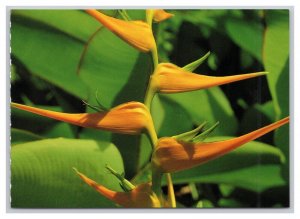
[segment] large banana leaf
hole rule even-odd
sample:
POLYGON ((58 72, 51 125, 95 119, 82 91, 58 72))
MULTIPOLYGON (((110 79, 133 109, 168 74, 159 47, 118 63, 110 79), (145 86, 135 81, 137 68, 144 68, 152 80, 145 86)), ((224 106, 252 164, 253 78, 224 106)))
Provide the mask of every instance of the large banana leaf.
POLYGON ((124 172, 122 159, 118 151, 112 143, 89 140, 75 140, 60 138, 37 141, 14 145, 11 149, 11 206, 18 208, 78 208, 115 207, 114 204, 99 194, 81 180, 72 168, 76 168, 101 184, 106 186, 111 189, 121 191, 118 185, 118 180, 105 169, 105 165, 108 164, 116 170, 120 172, 124 172))
MULTIPOLYGON (((21 62, 27 69, 31 73, 55 85, 79 98, 87 98, 87 89, 84 83, 79 78, 76 73, 78 64, 85 42, 81 39, 79 39, 68 32, 63 31, 64 27, 56 28, 53 24, 54 22, 50 25, 44 21, 40 21, 37 16, 28 18, 28 16, 24 16, 32 13, 32 11, 26 11, 12 10, 11 40, 12 56, 21 62)), ((80 23, 84 26, 86 15, 81 12, 77 12, 78 19, 82 18, 80 23)), ((64 14, 64 10, 60 12, 53 12, 51 13, 54 18, 56 13, 63 15, 68 16, 68 13, 64 14)), ((91 33, 97 29, 90 28, 87 25, 87 34, 93 34, 91 33)), ((57 23, 63 24, 65 22, 57 18, 57 23)), ((68 27, 68 22, 64 24, 68 27)), ((42 10, 39 14, 43 15, 42 10)))

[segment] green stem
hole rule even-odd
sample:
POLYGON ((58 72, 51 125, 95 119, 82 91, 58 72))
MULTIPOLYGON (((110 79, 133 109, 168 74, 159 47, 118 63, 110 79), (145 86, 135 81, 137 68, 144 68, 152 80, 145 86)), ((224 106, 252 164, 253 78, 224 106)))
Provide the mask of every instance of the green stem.
POLYGON ((158 138, 155 130, 154 129, 153 127, 152 129, 148 129, 148 133, 147 131, 148 137, 149 137, 151 141, 152 149, 155 149, 156 143, 157 145, 158 138))
POLYGON ((161 185, 162 175, 163 175, 161 171, 159 171, 159 170, 153 163, 152 165, 152 190, 157 196, 161 202, 162 203, 163 203, 163 199, 161 185))
POLYGON ((119 10, 118 11, 118 12, 122 17, 124 20, 129 21, 130 19, 128 15, 125 10, 121 10, 123 9, 119 10))
POLYGON ((170 173, 166 173, 167 180, 168 190, 168 200, 171 205, 172 208, 176 208, 176 201, 175 197, 173 184, 172 181, 171 175, 170 173))
POLYGON ((156 89, 154 89, 151 82, 152 82, 152 76, 150 76, 150 78, 146 93, 144 101, 144 103, 149 110, 150 112, 151 110, 151 104, 154 96, 156 92, 156 89))
POLYGON ((154 13, 155 12, 151 9, 147 9, 146 12, 146 21, 147 23, 150 27, 152 30, 152 24, 154 13))
MULTIPOLYGON (((152 190, 158 197, 162 204, 163 203, 164 203, 161 186, 161 182, 163 173, 158 169, 154 163, 152 163, 152 190)), ((155 88, 155 82, 153 82, 151 75, 150 78, 147 89, 145 97, 144 102, 146 106, 149 110, 151 113, 151 104, 154 96, 157 90, 155 88)), ((171 176, 168 172, 167 176, 168 184, 168 194, 171 205, 171 207, 176 207, 176 203, 174 191, 171 176)), ((154 69, 154 73, 158 65, 158 52, 156 44, 155 45, 155 46, 151 51, 152 58, 153 62, 154 69)), ((146 13, 146 20, 152 30, 152 23, 154 12, 153 10, 147 10, 146 13)), ((148 131, 149 135, 152 142, 152 144, 154 150, 158 140, 155 130, 153 131, 148 131)))
MULTIPOLYGON (((152 24, 153 20, 154 12, 152 9, 148 9, 147 11, 146 9, 146 21, 147 23, 150 27, 152 30, 152 24)), ((158 55, 156 43, 155 42, 155 47, 151 50, 152 56, 154 66, 154 70, 158 64, 158 55)))
POLYGON ((155 44, 155 46, 151 51, 153 62, 154 68, 155 70, 158 64, 158 54, 157 47, 155 44))

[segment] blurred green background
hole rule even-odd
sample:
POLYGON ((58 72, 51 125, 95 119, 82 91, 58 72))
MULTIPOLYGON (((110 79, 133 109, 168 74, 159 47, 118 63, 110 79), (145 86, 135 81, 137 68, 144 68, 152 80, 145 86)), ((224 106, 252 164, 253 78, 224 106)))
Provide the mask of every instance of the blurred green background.
MULTIPOLYGON (((159 62, 170 62, 182 67, 210 52, 208 59, 193 72, 213 76, 221 76, 263 71, 268 71, 269 75, 204 90, 178 94, 156 95, 152 104, 152 115, 159 137, 175 135, 190 130, 205 121, 211 125, 220 120, 220 124, 209 140, 225 139, 229 136, 237 136, 251 131, 289 115, 289 10, 166 10, 176 16, 153 26, 158 48, 159 62)), ((108 108, 133 100, 143 101, 149 77, 153 70, 151 55, 140 53, 125 43, 84 12, 79 10, 11 10, 11 101, 58 111, 71 112, 93 112, 81 102, 86 101, 92 105, 96 105, 96 95, 100 100, 101 104, 108 108)), ((11 110, 11 135, 12 207, 77 208, 116 207, 113 203, 98 194, 81 182, 71 169, 75 166, 80 171, 111 189, 121 191, 118 181, 105 169, 106 162, 120 172, 125 171, 126 177, 136 183, 149 180, 148 164, 151 154, 151 147, 146 136, 128 136, 80 128, 14 109, 11 110)), ((173 174, 178 205, 182 207, 226 208, 249 207, 289 207, 289 131, 287 125, 223 157, 193 169, 173 174)), ((126 10, 132 19, 145 19, 145 10, 126 10)), ((120 13, 116 10, 107 10, 103 13, 120 18, 120 13)))

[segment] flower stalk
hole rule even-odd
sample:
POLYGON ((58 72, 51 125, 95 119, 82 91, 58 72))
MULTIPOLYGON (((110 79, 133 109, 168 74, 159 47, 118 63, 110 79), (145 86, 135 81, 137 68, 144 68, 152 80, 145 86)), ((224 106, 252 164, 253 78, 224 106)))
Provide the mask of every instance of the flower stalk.
POLYGON ((175 208, 176 208, 176 201, 174 191, 171 175, 170 173, 166 173, 167 180, 168 192, 168 199, 167 201, 169 206, 170 204, 170 207, 175 208))

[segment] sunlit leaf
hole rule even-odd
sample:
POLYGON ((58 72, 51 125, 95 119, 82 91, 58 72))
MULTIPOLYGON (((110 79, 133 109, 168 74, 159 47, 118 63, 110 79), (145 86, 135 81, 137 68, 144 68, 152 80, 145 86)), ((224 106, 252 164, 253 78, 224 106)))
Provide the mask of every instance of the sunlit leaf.
POLYGON ((73 171, 72 167, 77 167, 84 171, 92 177, 108 187, 112 189, 121 191, 117 181, 105 168, 105 164, 110 164, 115 169, 121 172, 124 170, 121 157, 117 149, 113 144, 105 142, 98 142, 90 140, 75 140, 59 138, 31 142, 15 145, 11 150, 11 203, 12 207, 24 208, 81 208, 104 207, 114 207, 115 205, 86 186, 73 171))

